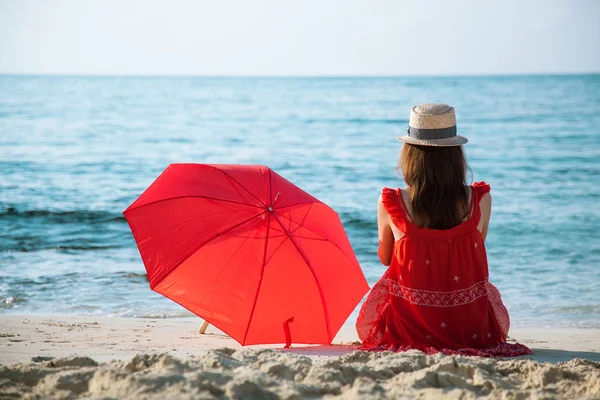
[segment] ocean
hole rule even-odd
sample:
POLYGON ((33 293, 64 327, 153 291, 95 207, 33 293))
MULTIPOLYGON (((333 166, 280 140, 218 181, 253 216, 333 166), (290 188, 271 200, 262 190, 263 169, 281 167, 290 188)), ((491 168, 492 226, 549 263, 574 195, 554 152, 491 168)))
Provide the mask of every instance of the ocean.
MULTIPOLYGON (((472 171, 471 181, 484 180, 492 186, 493 208, 487 243, 490 277, 502 294, 515 327, 600 327, 600 75, 570 76, 341 78, 224 78, 46 77, 0 76, 0 313, 105 315, 131 317, 171 317, 192 315, 176 304, 151 291, 133 238, 121 212, 172 162, 265 164, 338 211, 370 286, 385 272, 377 257, 376 202, 382 188, 404 185, 396 170, 400 145, 394 138, 405 133, 411 106, 425 102, 444 102, 456 107, 459 133, 470 138, 465 148, 472 171)), ((356 310, 346 322, 352 325, 356 310)))

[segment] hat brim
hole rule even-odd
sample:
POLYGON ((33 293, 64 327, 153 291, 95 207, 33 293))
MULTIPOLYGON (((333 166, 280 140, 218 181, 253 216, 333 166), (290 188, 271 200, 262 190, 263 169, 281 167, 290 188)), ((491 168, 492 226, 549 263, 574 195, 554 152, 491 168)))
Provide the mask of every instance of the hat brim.
POLYGON ((405 135, 406 136, 397 137, 397 140, 406 143, 415 145, 428 146, 445 147, 460 146, 465 144, 469 141, 467 138, 459 135, 454 136, 450 138, 439 139, 425 140, 418 139, 405 135))

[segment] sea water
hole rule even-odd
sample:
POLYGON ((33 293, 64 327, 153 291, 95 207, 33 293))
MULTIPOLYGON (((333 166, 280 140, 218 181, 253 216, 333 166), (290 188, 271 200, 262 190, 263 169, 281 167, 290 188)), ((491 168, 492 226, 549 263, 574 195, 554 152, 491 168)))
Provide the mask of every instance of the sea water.
MULTIPOLYGON (((491 281, 499 287, 515 326, 600 327, 600 75, 568 76, 401 78, 145 78, 0 76, 0 313, 51 313, 165 317, 191 315, 176 304, 150 290, 135 242, 121 213, 170 162, 265 164, 337 210, 368 281, 371 285, 385 272, 377 257, 376 203, 382 187, 398 187, 404 185, 395 169, 401 144, 394 139, 404 134, 411 106, 425 102, 444 102, 456 107, 459 133, 470 138, 466 150, 474 181, 484 180, 492 186, 493 210, 487 242, 491 281)), ((347 322, 353 323, 356 310, 347 322)))

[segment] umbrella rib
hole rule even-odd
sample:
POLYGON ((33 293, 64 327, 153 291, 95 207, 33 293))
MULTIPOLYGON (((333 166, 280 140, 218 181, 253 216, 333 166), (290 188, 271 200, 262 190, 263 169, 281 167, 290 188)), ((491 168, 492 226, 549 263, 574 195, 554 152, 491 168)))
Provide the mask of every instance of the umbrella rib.
MULTIPOLYGON (((226 264, 225 263, 226 267, 223 268, 215 278, 211 284, 215 285, 227 267, 238 252, 239 252, 249 239, 252 234, 258 229, 258 227, 253 230, 245 237, 243 242, 242 243, 236 250, 233 254, 231 254, 226 264)), ((206 293, 203 293, 200 298, 199 304, 200 303, 204 303, 204 301, 206 297, 206 293)), ((215 325, 214 322, 213 325, 215 325)))
POLYGON ((151 289, 157 285, 165 279, 180 265, 193 254, 201 248, 225 233, 242 225, 252 220, 261 216, 267 212, 264 212, 256 215, 232 226, 223 231, 219 232, 209 239, 203 242, 198 246, 193 249, 195 250, 190 251, 186 256, 181 258, 170 270, 169 272, 164 275, 161 279, 156 282, 153 286, 151 284, 151 289))
POLYGON ((291 207, 303 205, 307 204, 311 204, 320 203, 330 208, 328 205, 322 202, 317 200, 318 201, 309 201, 297 203, 279 207, 274 207, 275 210, 280 210, 291 207))
POLYGON ((212 168, 222 173, 230 179, 236 183, 242 188, 245 190, 253 197, 265 207, 267 207, 267 205, 256 196, 249 190, 238 181, 226 172, 212 165, 208 164, 206 164, 207 166, 212 168))
POLYGON ((194 222, 198 220, 203 218, 212 217, 217 215, 221 215, 231 213, 231 211, 227 211, 227 212, 216 213, 212 214, 202 215, 198 217, 189 220, 181 223, 178 225, 173 226, 156 234, 150 236, 143 240, 137 243, 140 245, 156 237, 157 236, 161 235, 174 229, 180 228, 192 222, 194 222))
POLYGON ((327 331, 328 339, 330 341, 332 340, 330 327, 329 316, 323 292, 315 273, 304 253, 300 248, 288 231, 287 231, 279 220, 276 213, 273 213, 273 216, 278 223, 286 234, 298 252, 304 260, 307 266, 312 274, 318 289, 320 295, 324 313, 327 331))
POLYGON ((142 208, 151 205, 167 201, 172 200, 187 198, 199 198, 218 201, 223 202, 232 203, 245 206, 257 208, 263 208, 263 207, 251 204, 249 204, 232 200, 222 199, 209 196, 189 195, 184 195, 182 196, 177 196, 158 200, 145 204, 126 210, 128 212, 142 208))
POLYGON ((264 275, 265 265, 266 267, 267 249, 269 238, 270 224, 271 216, 270 212, 268 216, 267 227, 263 257, 262 268, 260 278, 257 288, 252 308, 244 337, 241 345, 245 345, 247 336, 254 314, 263 279, 264 275))
MULTIPOLYGON (((308 228, 309 227, 302 226, 303 228, 327 241, 335 246, 346 257, 353 265, 355 260, 352 260, 352 258, 346 254, 338 244, 334 242, 320 234, 308 228)), ((290 218, 288 218, 283 215, 279 214, 276 214, 285 219, 292 221, 290 218)), ((314 220, 311 218, 305 217, 305 219, 309 219, 314 220)), ((360 266, 358 267, 362 274, 362 270, 360 270, 360 266)))

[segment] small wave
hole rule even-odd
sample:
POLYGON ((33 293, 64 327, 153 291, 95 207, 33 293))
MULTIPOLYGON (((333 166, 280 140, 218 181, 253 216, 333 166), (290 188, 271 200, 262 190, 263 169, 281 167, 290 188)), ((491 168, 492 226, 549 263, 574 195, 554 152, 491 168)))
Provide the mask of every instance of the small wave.
POLYGON ((123 279, 127 279, 133 281, 143 281, 148 282, 148 279, 147 274, 143 273, 127 272, 118 272, 113 274, 111 274, 123 279))
POLYGON ((70 244, 64 242, 57 244, 58 239, 44 235, 33 235, 29 236, 18 236, 7 238, 0 237, 0 252, 9 253, 23 253, 50 250, 67 254, 78 253, 84 251, 102 251, 121 248, 129 244, 122 241, 117 241, 113 239, 114 244, 97 245, 92 243, 103 240, 99 237, 92 240, 86 238, 82 238, 70 241, 76 243, 70 244))
POLYGON ((59 210, 33 209, 27 210, 21 209, 17 206, 0 204, 0 219, 7 228, 6 234, 0 234, 0 252, 12 253, 51 250, 62 253, 75 253, 85 251, 104 251, 131 245, 131 234, 127 227, 125 218, 119 213, 103 210, 69 210, 65 211, 59 210))
POLYGON ((74 272, 62 274, 41 276, 33 278, 24 278, 0 276, 0 283, 6 283, 11 287, 20 287, 25 289, 31 287, 32 290, 40 291, 45 288, 49 289, 54 285, 60 284, 65 285, 70 285, 74 283, 81 282, 92 283, 100 280, 104 282, 112 283, 124 280, 129 282, 144 283, 148 281, 146 273, 140 273, 124 271, 109 273, 102 274, 92 273, 74 272))
MULTIPOLYGON (((536 113, 538 114, 504 116, 500 117, 480 117, 464 118, 462 121, 463 124, 476 124, 480 125, 493 124, 511 124, 534 123, 542 123, 546 124, 554 121, 559 122, 570 122, 568 121, 576 122, 586 117, 586 113, 579 114, 575 117, 566 114, 562 115, 554 113, 536 113)), ((584 138, 587 136, 580 136, 584 138)), ((587 116, 592 117, 589 114, 587 116)))
POLYGON ((595 304, 593 305, 569 306, 562 307, 558 307, 554 308, 554 312, 558 314, 583 314, 587 315, 600 314, 600 305, 595 304))
POLYGON ((56 223, 60 224, 73 223, 88 223, 86 224, 113 222, 127 222, 122 214, 110 211, 96 210, 67 210, 63 211, 55 210, 19 210, 17 207, 9 205, 0 205, 0 217, 6 220, 15 219, 41 219, 46 223, 56 223))
POLYGON ((179 318, 183 318, 198 317, 198 316, 189 311, 167 311, 161 312, 137 311, 133 311, 125 311, 118 313, 111 314, 110 316, 115 316, 129 318, 151 318, 160 319, 179 318))
POLYGON ((24 298, 13 296, 1 297, 0 295, 0 309, 9 309, 15 307, 15 305, 22 303, 25 303, 27 300, 24 298))
POLYGON ((52 248, 58 251, 67 253, 71 251, 99 251, 117 248, 119 248, 123 246, 111 245, 103 245, 105 246, 97 245, 82 245, 62 246, 60 245, 52 248))
POLYGON ((344 124, 342 123, 351 124, 385 124, 404 125, 408 124, 408 120, 396 119, 379 119, 357 118, 351 118, 347 119, 341 118, 324 118, 322 119, 307 119, 302 121, 308 124, 325 123, 333 123, 344 124))
POLYGON ((102 307, 94 305, 79 304, 81 305, 76 305, 69 308, 69 311, 77 313, 92 313, 97 312, 102 310, 102 307))
POLYGON ((374 217, 366 218, 361 215, 357 212, 342 212, 338 214, 344 226, 348 231, 357 230, 365 230, 364 233, 372 233, 372 231, 377 229, 377 222, 374 217))

